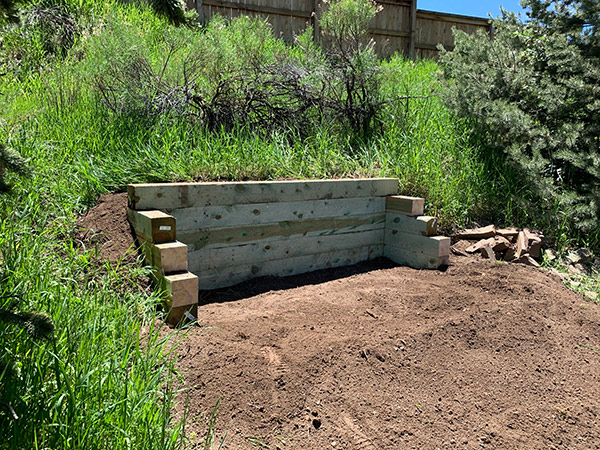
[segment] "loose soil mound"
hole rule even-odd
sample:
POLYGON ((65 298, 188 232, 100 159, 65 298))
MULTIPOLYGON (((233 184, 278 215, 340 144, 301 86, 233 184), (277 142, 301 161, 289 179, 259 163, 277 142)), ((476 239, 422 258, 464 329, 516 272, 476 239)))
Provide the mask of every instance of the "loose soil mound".
POLYGON ((212 299, 220 301, 199 307, 200 327, 191 330, 181 346, 178 365, 191 389, 188 429, 202 437, 210 411, 220 397, 217 437, 227 433, 224 448, 339 449, 456 448, 555 448, 600 449, 600 308, 565 288, 557 278, 539 269, 455 256, 447 272, 423 271, 397 267, 370 271, 336 279, 334 273, 289 279, 286 285, 305 284, 295 288, 273 290, 246 298, 240 298, 256 289, 259 282, 228 293, 239 300, 225 302, 227 292, 215 293, 212 299))
POLYGON ((99 200, 97 206, 91 209, 77 221, 78 229, 77 238, 86 248, 97 247, 99 258, 114 263, 125 257, 127 262, 131 262, 136 256, 135 252, 129 251, 134 249, 134 241, 132 231, 127 219, 127 193, 105 194, 99 200))
MULTIPOLYGON (((200 327, 192 328, 179 346, 178 365, 190 390, 189 435, 204 436, 210 411, 220 397, 216 436, 227 434, 224 449, 335 449, 532 448, 583 449, 600 448, 600 308, 565 288, 559 279, 540 269, 454 256, 447 271, 421 271, 395 266, 385 260, 278 280, 259 279, 231 289, 201 293, 205 304, 199 307, 200 327)), ((113 194, 104 197, 79 223, 85 245, 100 245, 100 256, 115 262, 134 244, 126 216, 126 194, 113 194)))

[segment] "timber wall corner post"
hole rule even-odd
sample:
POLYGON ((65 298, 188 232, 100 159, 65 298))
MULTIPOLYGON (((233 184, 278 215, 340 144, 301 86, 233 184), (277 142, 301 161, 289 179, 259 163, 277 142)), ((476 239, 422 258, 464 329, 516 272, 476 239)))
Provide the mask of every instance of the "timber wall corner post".
POLYGON ((384 256, 399 264, 407 265, 419 269, 435 269, 449 264, 450 238, 442 236, 437 236, 437 218, 423 215, 424 203, 424 198, 393 195, 386 198, 386 218, 384 248, 384 256))
MULTIPOLYGON (((136 234, 136 238, 144 256, 145 262, 153 267, 153 277, 158 286, 164 290, 165 296, 164 300, 168 313, 167 322, 174 325, 178 324, 184 321, 195 321, 197 316, 198 290, 198 278, 188 271, 187 245, 176 240, 176 218, 159 210, 138 211, 129 207, 127 213, 128 219, 136 234)), ((129 190, 129 206, 135 206, 135 198, 133 189, 129 190)))

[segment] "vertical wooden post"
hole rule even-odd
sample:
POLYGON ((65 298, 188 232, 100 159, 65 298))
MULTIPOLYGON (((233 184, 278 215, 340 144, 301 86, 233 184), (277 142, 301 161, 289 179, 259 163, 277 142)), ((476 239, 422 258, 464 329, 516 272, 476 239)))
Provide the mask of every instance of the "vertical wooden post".
POLYGON ((408 55, 410 59, 415 59, 416 55, 416 50, 415 52, 416 44, 416 35, 417 13, 417 0, 411 0, 411 6, 409 22, 409 36, 408 55))
POLYGON ((312 19, 313 31, 313 39, 315 44, 318 45, 320 44, 321 33, 320 28, 320 11, 319 6, 320 0, 314 0, 313 7, 312 19))
POLYGON ((198 17, 198 21, 202 24, 204 24, 205 20, 203 8, 203 0, 195 0, 196 12, 197 10, 198 17))

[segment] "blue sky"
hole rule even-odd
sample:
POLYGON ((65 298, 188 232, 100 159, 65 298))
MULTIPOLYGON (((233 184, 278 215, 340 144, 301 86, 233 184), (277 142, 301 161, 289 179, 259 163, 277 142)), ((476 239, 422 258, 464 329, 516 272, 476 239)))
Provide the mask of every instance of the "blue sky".
POLYGON ((500 15, 500 4, 505 9, 509 11, 520 12, 524 11, 520 5, 518 0, 456 0, 452 1, 444 0, 417 0, 417 7, 420 9, 474 16, 481 17, 487 17, 490 12, 494 18, 500 15))

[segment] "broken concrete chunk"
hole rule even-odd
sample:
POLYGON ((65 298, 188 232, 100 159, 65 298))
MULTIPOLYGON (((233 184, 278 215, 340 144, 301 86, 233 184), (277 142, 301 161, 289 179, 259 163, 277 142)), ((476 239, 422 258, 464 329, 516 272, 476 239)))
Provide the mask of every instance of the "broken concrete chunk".
POLYGON ((463 230, 456 233, 451 237, 461 239, 472 239, 470 240, 479 239, 483 239, 492 237, 496 235, 496 230, 494 225, 489 225, 489 226, 478 228, 463 230))
POLYGON ((489 259, 494 262, 496 261, 496 257, 492 247, 489 243, 480 249, 480 251, 483 257, 489 259))
POLYGON ((493 250, 496 252, 502 252, 506 250, 511 247, 512 247, 511 243, 507 238, 500 236, 496 236, 494 239, 495 242, 493 246, 493 250))
POLYGON ((528 246, 528 240, 524 232, 520 231, 517 237, 517 239, 515 251, 515 255, 517 259, 527 252, 528 246))
POLYGON ((474 253, 480 250, 487 245, 491 246, 495 245, 495 240, 492 236, 492 238, 484 239, 481 240, 467 248, 464 250, 468 253, 474 253))
POLYGON ((471 245, 469 241, 463 240, 461 240, 452 245, 450 249, 453 254, 460 256, 468 256, 468 255, 465 249, 471 245))
POLYGON ((528 254, 523 254, 523 255, 516 259, 511 262, 519 263, 536 267, 539 267, 539 264, 528 254))
POLYGON ((501 236, 508 239, 512 241, 516 238, 519 232, 518 228, 513 227, 510 227, 506 228, 501 228, 496 230, 496 234, 497 236, 501 236))

